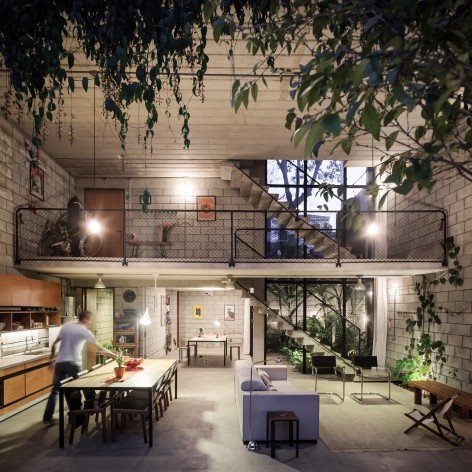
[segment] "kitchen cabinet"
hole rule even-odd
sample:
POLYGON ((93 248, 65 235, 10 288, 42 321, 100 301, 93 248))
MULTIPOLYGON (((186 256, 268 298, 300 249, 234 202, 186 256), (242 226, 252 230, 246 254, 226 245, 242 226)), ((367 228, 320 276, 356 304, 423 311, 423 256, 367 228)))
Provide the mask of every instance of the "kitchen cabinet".
POLYGON ((31 279, 24 277, 9 275, 0 275, 0 285, 2 289, 0 292, 0 306, 5 307, 59 307, 61 303, 61 289, 60 284, 41 280, 31 279))
POLYGON ((26 377, 24 373, 20 373, 13 376, 3 381, 3 404, 7 405, 25 397, 26 388, 25 381, 26 377))

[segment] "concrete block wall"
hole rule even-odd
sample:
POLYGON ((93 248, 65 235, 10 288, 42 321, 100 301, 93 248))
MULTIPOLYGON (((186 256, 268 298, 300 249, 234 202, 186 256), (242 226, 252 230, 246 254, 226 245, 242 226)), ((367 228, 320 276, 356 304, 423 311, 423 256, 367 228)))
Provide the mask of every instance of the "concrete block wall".
MULTIPOLYGON (((198 335, 199 328, 203 328, 204 332, 208 334, 225 333, 230 338, 242 338, 243 334, 244 320, 244 300, 241 296, 241 292, 236 290, 230 290, 226 291, 214 291, 211 296, 202 291, 183 291, 179 292, 179 314, 180 342, 184 343, 191 337, 198 335), (235 317, 234 321, 224 321, 224 315, 225 305, 235 305, 235 317), (203 308, 203 319, 194 319, 193 315, 194 305, 201 305, 203 308), (217 328, 213 322, 218 321, 222 324, 217 328)), ((209 348, 220 349, 220 345, 214 345, 209 344, 209 348)))
POLYGON ((45 198, 43 202, 29 193, 29 167, 28 140, 12 125, 0 116, 0 273, 20 275, 14 268, 14 258, 15 212, 17 208, 32 205, 38 208, 56 208, 66 207, 68 199, 74 194, 74 180, 65 170, 51 160, 44 152, 40 150, 40 166, 44 173, 45 198))
MULTIPOLYGON (((216 178, 191 179, 177 178, 132 178, 130 179, 100 179, 96 180, 97 188, 124 189, 126 198, 125 203, 126 209, 137 210, 127 215, 126 224, 127 237, 133 233, 139 241, 162 241, 162 225, 166 223, 176 223, 170 234, 171 247, 165 247, 165 258, 229 258, 231 246, 231 229, 243 228, 265 228, 264 215, 251 213, 255 208, 254 204, 239 196, 238 190, 229 188, 229 182, 216 178), (197 221, 195 212, 197 208, 196 201, 197 196, 216 196, 216 210, 236 210, 244 212, 234 214, 232 228, 230 213, 217 213, 215 221, 197 221), (148 214, 141 213, 140 197, 147 186, 152 195, 148 214), (183 195, 183 185, 188 193, 183 195), (170 213, 163 212, 168 209, 170 213)), ((254 247, 263 252, 264 240, 263 232, 255 233, 251 230, 243 237, 254 247)), ((158 258, 162 255, 155 247, 139 246, 139 257, 148 258, 158 258)), ((92 180, 79 178, 75 180, 79 198, 83 199, 83 188, 90 188, 93 184, 92 180)))
POLYGON ((157 288, 155 293, 154 287, 134 287, 129 285, 115 288, 115 313, 122 313, 126 309, 134 309, 138 311, 138 318, 143 315, 146 308, 148 308, 151 321, 151 325, 145 327, 138 325, 139 333, 139 355, 144 355, 144 346, 146 353, 147 357, 154 358, 164 357, 165 353, 165 321, 165 314, 163 311, 161 300, 165 293, 165 289, 161 288, 157 288), (137 294, 135 302, 128 303, 123 300, 123 294, 126 289, 133 289, 137 294), (144 330, 146 330, 146 347, 144 344, 144 330))
MULTIPOLYGON (((472 185, 462 177, 451 177, 448 171, 448 180, 438 181, 431 193, 424 191, 416 193, 406 198, 399 196, 389 196, 388 209, 400 210, 405 209, 418 210, 438 207, 446 210, 448 215, 448 233, 460 247, 459 259, 463 267, 464 283, 462 287, 438 286, 433 290, 436 295, 436 305, 442 321, 441 325, 435 325, 433 329, 435 339, 441 339, 446 345, 446 354, 447 360, 440 377, 440 381, 466 391, 472 392, 472 261, 472 185)), ((398 279, 390 279, 388 285, 388 315, 391 327, 388 331, 387 348, 387 364, 392 366, 405 355, 405 347, 410 339, 405 330, 406 319, 413 317, 419 304, 414 288, 414 282, 421 279, 421 276, 398 279), (395 336, 393 336, 394 300, 393 289, 396 285, 398 289, 395 306, 395 336)), ((412 239, 415 239, 415 226, 407 228, 412 239)), ((440 273, 427 275, 427 277, 435 277, 440 273)))
POLYGON ((113 335, 113 324, 114 302, 114 293, 113 289, 101 289, 97 291, 97 306, 95 316, 96 338, 99 343, 111 342, 113 335))

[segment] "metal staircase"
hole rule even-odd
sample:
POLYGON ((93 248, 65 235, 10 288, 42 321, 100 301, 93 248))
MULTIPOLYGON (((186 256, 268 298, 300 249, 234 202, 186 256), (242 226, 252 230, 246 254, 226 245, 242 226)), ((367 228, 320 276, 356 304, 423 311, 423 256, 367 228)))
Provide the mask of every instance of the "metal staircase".
POLYGON ((250 293, 249 290, 236 280, 235 284, 242 292, 241 298, 247 298, 251 300, 251 304, 254 308, 254 313, 258 315, 267 315, 267 319, 272 325, 273 329, 277 330, 281 333, 293 339, 297 343, 305 348, 309 353, 322 352, 328 355, 336 356, 337 364, 345 367, 346 376, 354 377, 356 371, 350 361, 344 358, 338 353, 332 350, 330 347, 323 344, 318 340, 312 337, 306 332, 296 327, 288 320, 281 315, 278 310, 270 307, 267 302, 260 299, 258 295, 254 293, 250 293))
POLYGON ((268 216, 276 217, 278 223, 284 226, 286 230, 291 230, 296 231, 299 239, 302 240, 304 245, 313 246, 315 251, 323 254, 325 259, 356 259, 356 256, 347 249, 343 247, 335 240, 323 232, 317 225, 313 225, 299 216, 296 212, 288 208, 288 202, 279 201, 279 194, 275 193, 269 193, 269 187, 260 184, 259 179, 250 176, 250 171, 246 169, 241 169, 232 164, 226 164, 222 166, 221 179, 229 182, 230 188, 238 190, 240 196, 245 197, 256 209, 267 211, 268 216))

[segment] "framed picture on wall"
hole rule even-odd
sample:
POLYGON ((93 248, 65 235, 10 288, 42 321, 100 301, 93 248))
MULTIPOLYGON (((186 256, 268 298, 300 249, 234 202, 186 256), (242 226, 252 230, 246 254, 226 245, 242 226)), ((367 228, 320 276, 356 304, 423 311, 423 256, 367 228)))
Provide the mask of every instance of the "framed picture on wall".
POLYGON ((227 321, 234 321, 235 319, 235 305, 225 305, 224 308, 224 320, 227 321))
POLYGON ((195 319, 199 319, 199 320, 203 319, 203 306, 201 305, 194 305, 193 308, 193 318, 195 319))
POLYGON ((216 196, 197 196, 197 221, 216 221, 216 214, 215 210, 216 206, 216 196))
POLYGON ((44 170, 41 169, 37 163, 30 162, 29 176, 30 194, 42 201, 44 201, 44 170))

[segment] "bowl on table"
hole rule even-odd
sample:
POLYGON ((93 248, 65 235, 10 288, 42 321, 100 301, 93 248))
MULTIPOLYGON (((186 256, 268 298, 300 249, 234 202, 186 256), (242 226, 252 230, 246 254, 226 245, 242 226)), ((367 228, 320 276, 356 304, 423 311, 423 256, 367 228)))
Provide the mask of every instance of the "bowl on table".
POLYGON ((141 358, 130 358, 124 362, 124 365, 129 368, 135 368, 139 366, 143 361, 143 359, 141 358))

